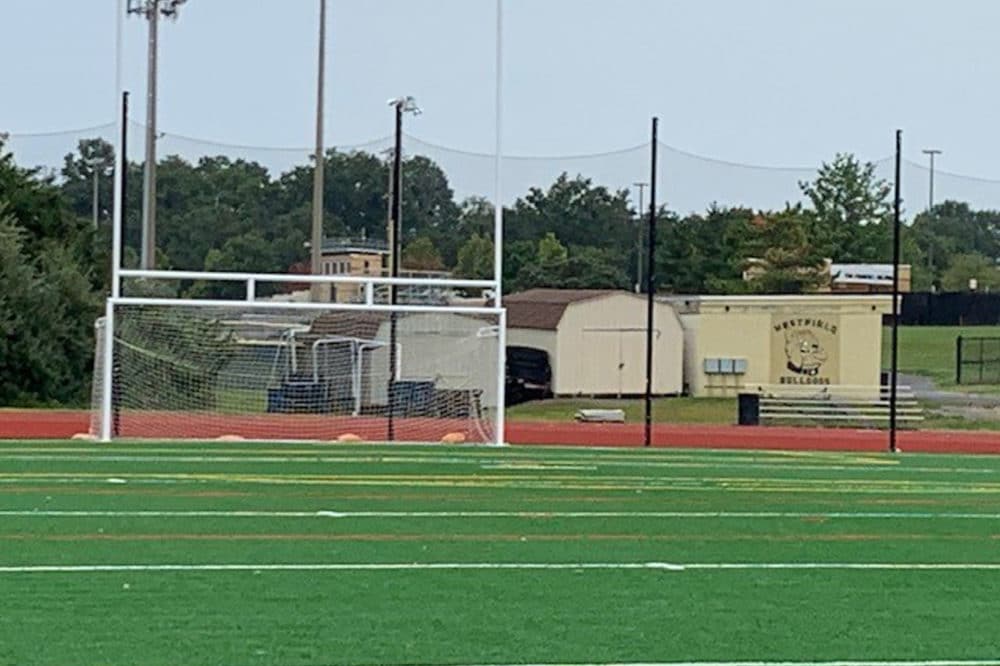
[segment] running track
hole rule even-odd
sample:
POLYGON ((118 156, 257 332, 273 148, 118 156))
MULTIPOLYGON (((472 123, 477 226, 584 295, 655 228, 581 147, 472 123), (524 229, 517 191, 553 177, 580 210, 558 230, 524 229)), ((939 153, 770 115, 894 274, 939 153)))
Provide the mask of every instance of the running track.
MULTIPOLYGON (((728 425, 656 425, 653 430, 653 446, 660 447, 807 450, 879 451, 887 449, 888 439, 885 431, 823 428, 751 427, 728 425)), ((507 422, 507 440, 513 444, 608 446, 640 446, 643 441, 643 426, 639 424, 596 424, 533 422, 507 422)), ((89 411, 0 410, 0 439, 63 439, 88 431, 89 411)), ((970 453, 1000 454, 1000 433, 964 431, 907 431, 899 433, 898 443, 901 450, 908 452, 970 453)), ((247 438, 280 439, 289 437, 289 416, 267 416, 245 419, 212 417, 212 421, 198 423, 195 415, 159 415, 154 422, 163 425, 165 421, 197 427, 198 435, 207 438, 239 433, 242 427, 247 438)), ((374 441, 384 439, 384 419, 354 419, 338 427, 336 417, 294 416, 298 421, 294 430, 299 437, 335 439, 334 430, 353 432, 374 441)), ((166 437, 166 432, 158 432, 146 426, 155 420, 146 417, 134 420, 122 429, 123 436, 166 437)), ((400 422, 396 430, 404 440, 408 424, 400 422)))

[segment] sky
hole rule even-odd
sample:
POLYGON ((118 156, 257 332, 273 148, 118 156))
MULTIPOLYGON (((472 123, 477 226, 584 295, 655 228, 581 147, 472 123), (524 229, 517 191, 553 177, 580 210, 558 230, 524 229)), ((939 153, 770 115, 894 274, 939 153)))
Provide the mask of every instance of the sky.
MULTIPOLYGON (((879 163, 881 175, 890 176, 895 129, 904 130, 906 196, 913 209, 928 196, 923 148, 939 148, 937 196, 971 199, 1000 208, 1000 133, 994 131, 1000 76, 995 31, 1000 22, 1000 2, 984 0, 503 0, 503 151, 506 156, 538 157, 614 153, 595 159, 510 160, 503 169, 506 195, 565 168, 622 186, 648 178, 648 148, 621 152, 648 142, 651 116, 660 117, 662 197, 693 208, 713 200, 781 196, 821 163, 844 151, 879 163), (772 170, 746 169, 721 162, 767 166, 772 170), (949 171, 985 180, 950 178, 949 171)), ((489 193, 493 160, 461 155, 494 150, 496 0, 329 0, 325 133, 327 145, 358 146, 392 133, 392 118, 386 99, 413 94, 425 113, 406 120, 411 150, 442 154, 458 191, 489 193)), ((211 150, 178 137, 194 137, 224 144, 292 149, 243 151, 281 169, 310 149, 314 132, 318 0, 188 0, 176 22, 160 24, 159 129, 167 134, 160 152, 238 152, 221 146, 211 150)), ((117 0, 0 0, 0 132, 9 132, 15 155, 34 162, 51 162, 74 147, 72 135, 33 136, 113 123, 115 108, 115 32, 117 0)), ((132 92, 132 119, 144 117, 146 23, 136 16, 125 21, 124 87, 132 92)))

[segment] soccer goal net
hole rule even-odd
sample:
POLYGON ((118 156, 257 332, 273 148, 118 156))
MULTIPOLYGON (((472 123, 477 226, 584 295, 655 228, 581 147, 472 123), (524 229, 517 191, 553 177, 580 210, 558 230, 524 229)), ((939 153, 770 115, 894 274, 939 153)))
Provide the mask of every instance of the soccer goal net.
POLYGON ((497 439, 498 373, 500 314, 491 311, 459 312, 428 308, 351 310, 335 304, 300 306, 237 302, 209 305, 181 301, 168 303, 115 303, 109 318, 98 323, 91 431, 96 437, 209 439, 221 437, 268 440, 457 441, 492 443, 497 439), (113 337, 110 347, 105 346, 109 332, 113 337))

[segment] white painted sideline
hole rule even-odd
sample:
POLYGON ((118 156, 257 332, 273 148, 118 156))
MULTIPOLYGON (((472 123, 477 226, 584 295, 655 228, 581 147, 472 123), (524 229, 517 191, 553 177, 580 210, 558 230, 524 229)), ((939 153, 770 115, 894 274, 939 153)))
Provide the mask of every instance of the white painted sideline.
POLYGON ((467 563, 451 562, 403 563, 302 563, 256 564, 249 563, 165 564, 17 565, 0 566, 0 573, 69 573, 124 572, 262 571, 373 571, 448 570, 650 570, 678 572, 700 570, 908 570, 953 570, 962 571, 975 570, 1000 571, 1000 563, 799 563, 795 562, 781 563, 766 562, 722 563, 614 562, 543 563, 523 562, 473 562, 467 563))
POLYGON ((728 511, 708 512, 640 511, 506 511, 338 511, 332 510, 298 511, 242 510, 128 510, 122 511, 102 510, 0 510, 0 517, 83 517, 244 518, 338 518, 342 519, 361 518, 516 518, 533 519, 556 518, 604 518, 733 519, 858 519, 870 520, 889 519, 915 519, 1000 520, 1000 513, 924 512, 735 512, 728 511))

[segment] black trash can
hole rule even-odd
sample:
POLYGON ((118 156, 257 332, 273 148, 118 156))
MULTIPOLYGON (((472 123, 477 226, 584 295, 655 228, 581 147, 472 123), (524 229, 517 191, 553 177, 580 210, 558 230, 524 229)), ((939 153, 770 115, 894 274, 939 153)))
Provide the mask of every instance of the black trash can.
POLYGON ((738 425, 760 425, 760 395, 756 393, 742 393, 738 395, 738 425))

